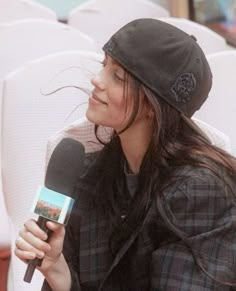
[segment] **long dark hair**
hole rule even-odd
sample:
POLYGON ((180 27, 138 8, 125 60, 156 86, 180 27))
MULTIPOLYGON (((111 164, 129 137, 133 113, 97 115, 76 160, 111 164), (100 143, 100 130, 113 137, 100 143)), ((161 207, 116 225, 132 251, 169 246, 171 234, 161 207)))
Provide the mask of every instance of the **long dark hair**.
MULTIPOLYGON (((154 112, 153 131, 149 146, 143 160, 138 176, 138 187, 133 200, 125 219, 120 220, 120 211, 126 208, 125 202, 121 205, 121 201, 126 201, 127 197, 126 193, 127 191, 124 176, 124 158, 119 139, 119 133, 113 132, 111 139, 108 143, 104 143, 97 133, 97 138, 105 145, 98 159, 98 164, 100 164, 99 174, 100 178, 97 184, 97 206, 108 215, 111 222, 111 229, 113 229, 110 239, 110 243, 111 251, 115 254, 132 233, 141 226, 151 205, 155 201, 157 210, 168 229, 184 242, 191 252, 196 263, 209 277, 213 277, 204 267, 197 253, 190 245, 186 236, 171 221, 163 206, 163 198, 162 194, 165 188, 179 178, 175 176, 175 169, 180 166, 189 165, 208 168, 215 175, 222 179, 226 186, 230 187, 223 177, 219 175, 218 166, 222 166, 231 177, 236 176, 236 161, 232 156, 223 150, 213 145, 199 127, 191 119, 186 117, 179 112, 126 72, 124 91, 124 99, 126 96, 128 83, 130 81, 133 89, 134 105, 133 112, 127 125, 122 131, 126 130, 134 121, 139 109, 139 96, 140 89, 143 90, 147 100, 154 112)), ((231 285, 230 283, 224 282, 217 280, 221 283, 231 285)), ((95 126, 95 132, 98 133, 98 126, 95 126)), ((230 190, 233 196, 233 191, 230 190)))

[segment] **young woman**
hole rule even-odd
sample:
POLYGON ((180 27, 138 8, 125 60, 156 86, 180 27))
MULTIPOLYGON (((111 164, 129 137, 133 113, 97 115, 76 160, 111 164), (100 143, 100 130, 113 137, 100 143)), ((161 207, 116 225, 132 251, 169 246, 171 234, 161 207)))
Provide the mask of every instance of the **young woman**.
POLYGON ((62 291, 66 290, 143 291, 153 290, 158 291, 189 290, 219 291, 232 290, 236 284, 236 208, 235 204, 236 168, 235 159, 222 150, 212 145, 190 118, 199 109, 206 99, 211 88, 212 80, 211 71, 204 55, 195 38, 166 23, 153 19, 137 19, 122 27, 103 47, 105 54, 102 70, 91 80, 94 88, 89 99, 87 118, 95 124, 95 130, 100 126, 109 126, 114 130, 109 142, 105 144, 102 150, 86 156, 84 173, 78 182, 75 192, 75 207, 66 230, 56 223, 48 222, 48 227, 53 233, 48 244, 45 240, 47 236, 37 225, 34 220, 28 220, 20 231, 19 237, 16 241, 15 254, 23 261, 37 257, 43 259, 42 266, 38 268, 46 278, 42 290, 62 291))

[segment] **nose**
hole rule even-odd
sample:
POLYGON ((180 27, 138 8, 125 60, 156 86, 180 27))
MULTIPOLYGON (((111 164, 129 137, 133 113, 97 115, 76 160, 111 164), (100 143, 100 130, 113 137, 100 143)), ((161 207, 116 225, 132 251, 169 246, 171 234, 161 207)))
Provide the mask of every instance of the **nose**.
POLYGON ((105 85, 101 77, 101 70, 100 72, 93 76, 91 80, 91 84, 95 87, 102 91, 103 90, 105 90, 105 85))

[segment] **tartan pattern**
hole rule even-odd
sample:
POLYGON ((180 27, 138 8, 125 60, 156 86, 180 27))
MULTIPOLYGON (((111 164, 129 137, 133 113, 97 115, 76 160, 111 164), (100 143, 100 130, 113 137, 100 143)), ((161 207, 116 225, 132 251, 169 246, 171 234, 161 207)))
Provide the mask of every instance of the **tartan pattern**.
MULTIPOLYGON (((197 266, 188 247, 169 230, 163 222, 158 213, 155 203, 151 207, 141 229, 135 232, 113 259, 109 251, 109 224, 104 215, 98 214, 91 200, 94 181, 85 184, 82 180, 77 186, 76 210, 72 215, 67 229, 64 247, 64 254, 71 269, 73 284, 71 291, 156 291, 221 291, 236 290, 232 287, 220 284, 209 277, 197 266), (129 278, 129 282, 124 286, 123 276, 129 278)), ((180 170, 183 179, 165 190, 162 202, 173 224, 177 226, 188 238, 189 244, 194 248, 197 257, 201 259, 204 268, 213 276, 222 281, 236 282, 236 206, 222 181, 208 170, 203 168, 194 168, 188 166, 180 170)), ((51 290, 45 282, 42 291, 51 290)), ((231 186, 235 189, 235 181, 228 179, 231 186)), ((220 175, 225 175, 222 169, 219 169, 220 175)))

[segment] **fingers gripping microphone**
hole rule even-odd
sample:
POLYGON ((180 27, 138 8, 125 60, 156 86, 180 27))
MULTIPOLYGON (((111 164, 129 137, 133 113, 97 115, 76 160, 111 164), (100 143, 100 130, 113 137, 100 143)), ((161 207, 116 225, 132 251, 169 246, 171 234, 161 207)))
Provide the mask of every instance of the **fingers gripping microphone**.
MULTIPOLYGON (((63 224, 67 224, 74 200, 70 197, 73 193, 77 181, 83 170, 84 154, 84 148, 82 144, 75 140, 70 138, 64 138, 57 146, 53 152, 49 161, 45 178, 45 187, 39 187, 37 194, 32 207, 32 210, 39 215, 37 223, 48 235, 48 242, 50 235, 50 230, 46 227, 46 223, 49 219, 63 224)), ((36 266, 40 266, 43 260, 36 258, 29 261, 24 277, 24 281, 30 283, 36 266)))

